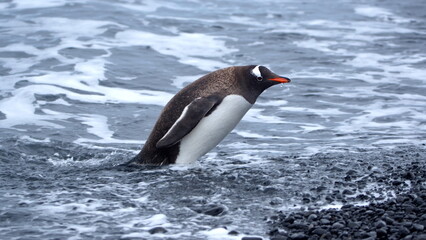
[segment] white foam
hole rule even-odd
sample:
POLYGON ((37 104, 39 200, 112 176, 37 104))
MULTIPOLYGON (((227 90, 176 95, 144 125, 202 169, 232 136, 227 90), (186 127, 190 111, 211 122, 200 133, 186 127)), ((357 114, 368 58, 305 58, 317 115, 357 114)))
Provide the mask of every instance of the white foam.
POLYGON ((382 8, 369 6, 361 6, 363 7, 359 7, 355 8, 355 13, 366 16, 371 17, 377 17, 389 15, 393 15, 387 10, 382 8))
POLYGON ((355 13, 361 15, 382 20, 385 21, 394 21, 399 23, 403 23, 408 22, 411 20, 396 15, 389 11, 389 10, 382 8, 370 6, 360 6, 355 8, 355 13))
POLYGON ((246 45, 250 46, 258 46, 263 45, 266 43, 259 41, 255 41, 257 42, 253 42, 246 45))
POLYGON ((146 219, 144 219, 139 222, 143 223, 146 227, 163 226, 168 225, 169 223, 165 214, 156 214, 146 219))
POLYGON ((58 99, 54 101, 48 101, 50 102, 44 101, 38 101, 38 104, 42 105, 43 104, 55 104, 67 106, 71 106, 71 104, 66 101, 62 99, 58 99))
POLYGON ((317 131, 318 130, 326 129, 327 128, 319 124, 314 124, 302 123, 305 125, 299 125, 300 128, 304 129, 305 132, 317 131))
MULTIPOLYGON (((58 119, 58 116, 52 116, 37 114, 35 114, 36 106, 33 104, 36 100, 33 92, 38 90, 42 93, 46 93, 47 89, 43 86, 31 86, 17 89, 12 97, 7 98, 0 100, 0 111, 6 115, 6 119, 0 120, 0 127, 9 128, 13 128, 14 126, 27 124, 30 125, 36 125, 57 128, 63 128, 62 126, 50 121, 53 120, 58 119)), ((63 119, 60 116, 59 119, 63 119)), ((68 114, 64 114, 64 116, 68 114)))
POLYGON ((114 5, 118 6, 137 11, 148 12, 153 12, 157 11, 159 8, 165 8, 177 10, 187 10, 187 9, 181 6, 169 1, 148 0, 144 0, 143 2, 138 2, 130 0, 123 0, 125 1, 121 1, 118 3, 114 3, 114 5))
POLYGON ((324 38, 334 38, 343 34, 342 33, 339 29, 335 29, 341 27, 338 23, 329 21, 327 25, 328 27, 327 31, 324 31, 324 29, 312 29, 308 27, 304 27, 305 24, 308 25, 312 24, 309 21, 307 22, 296 23, 296 22, 281 21, 280 24, 274 24, 273 29, 266 32, 275 33, 296 33, 313 37, 324 38), (286 27, 281 27, 284 26, 286 27))
POLYGON ((32 142, 47 143, 51 142, 50 138, 41 139, 37 139, 30 136, 24 135, 19 138, 22 140, 30 141, 32 142))
POLYGON ((192 82, 203 76, 204 75, 195 75, 193 76, 177 76, 171 81, 173 81, 172 84, 173 85, 178 88, 180 89, 184 87, 185 83, 192 82))
POLYGON ((212 240, 237 240, 241 239, 241 236, 233 236, 228 234, 229 231, 227 229, 223 228, 215 228, 210 230, 204 231, 202 231, 199 233, 207 237, 207 239, 212 240))
POLYGON ((274 136, 267 136, 256 133, 255 133, 248 131, 240 131, 234 130, 233 132, 237 133, 236 134, 245 138, 249 138, 264 139, 269 139, 278 138, 280 137, 274 136))
POLYGON ((356 67, 374 67, 383 65, 379 62, 387 61, 392 58, 392 57, 379 54, 375 53, 358 53, 353 60, 345 63, 356 67))
MULTIPOLYGON (((86 159, 83 161, 77 161, 73 156, 69 155, 62 157, 57 153, 56 152, 53 156, 48 158, 49 163, 50 163, 54 166, 63 167, 68 166, 72 166, 85 168, 89 166, 100 166, 108 162, 110 158, 108 156, 104 158, 94 158, 86 159)), ((109 155, 113 157, 113 154, 109 155)))
MULTIPOLYGON (((106 31, 103 27, 107 25, 114 25, 118 27, 124 27, 120 25, 112 22, 105 21, 85 20, 70 19, 54 17, 42 17, 32 19, 31 23, 20 21, 16 21, 10 24, 17 25, 17 27, 11 27, 10 32, 18 35, 29 34, 38 31, 47 31, 52 34, 55 38, 61 39, 61 43, 58 45, 41 49, 21 43, 16 43, 0 48, 0 51, 12 51, 23 52, 31 56, 24 58, 6 58, 0 59, 4 64, 4 66, 11 69, 11 73, 19 73, 27 70, 32 66, 44 60, 51 59, 56 59, 65 64, 72 64, 79 63, 81 59, 75 58, 67 58, 58 53, 62 49, 71 47, 76 48, 88 49, 89 48, 97 48, 106 50, 108 52, 110 43, 108 44, 105 39, 100 38, 95 40, 83 41, 77 40, 81 37, 87 37, 91 39, 95 36, 106 31)), ((107 53, 104 57, 108 57, 107 53)))
POLYGON ((280 110, 284 111, 295 112, 303 112, 314 113, 323 116, 332 116, 346 114, 348 113, 343 112, 336 108, 331 108, 319 109, 311 108, 297 107, 293 107, 287 106, 289 107, 280 107, 280 110))
MULTIPOLYGON (((64 94, 67 98, 78 101, 97 103, 115 102, 118 103, 135 103, 146 104, 165 105, 172 95, 168 93, 144 90, 134 90, 101 86, 98 82, 105 79, 105 68, 106 60, 102 58, 98 58, 84 61, 79 60, 75 65, 75 72, 43 72, 35 76, 25 76, 18 75, 14 78, 10 77, 6 79, 6 89, 12 88, 13 84, 19 80, 24 79, 37 84, 20 88, 13 91, 11 97, 0 100, 0 111, 6 115, 6 119, 0 121, 0 126, 9 128, 15 126, 25 124, 45 126, 50 127, 61 128, 61 126, 49 120, 63 120, 72 116, 69 114, 61 114, 57 113, 52 116, 36 114, 36 109, 45 104, 45 101, 37 101, 34 96, 37 94, 64 94), (91 93, 78 93, 69 89, 75 89, 91 93)), ((57 58, 66 63, 71 63, 77 60, 69 60, 59 55, 58 51, 62 46, 44 49, 37 49, 31 46, 20 44, 13 44, 0 49, 2 50, 17 51, 22 51, 35 56, 29 58, 27 62, 17 67, 8 66, 12 68, 12 73, 17 72, 25 71, 34 64, 48 58, 57 58)), ((46 27, 52 31, 56 31, 65 30, 60 34, 71 35, 73 39, 79 36, 74 36, 77 32, 75 27, 65 27, 61 28, 51 27, 46 27)), ((83 26, 87 22, 80 20, 73 21, 54 18, 52 20, 60 22, 67 26, 83 26)), ((95 30, 108 22, 88 21, 87 28, 95 33, 102 33, 95 30)), ((71 105, 61 99, 48 103, 55 104, 71 105)), ((43 18, 34 21, 42 22, 47 20, 43 18)), ((80 42, 81 48, 84 43, 80 42)))
POLYGON ((352 75, 355 77, 371 83, 384 82, 384 81, 392 83, 401 82, 406 78, 414 79, 421 81, 426 81, 424 77, 426 74, 426 70, 410 66, 412 64, 421 63, 426 57, 422 55, 404 56, 386 55, 375 53, 361 52, 356 54, 354 58, 350 61, 345 62, 345 64, 356 67, 361 68, 375 68, 380 70, 382 72, 372 71, 364 71, 361 73, 352 75))
POLYGON ((100 139, 80 138, 73 142, 78 144, 81 143, 93 142, 100 143, 121 143, 136 144, 140 144, 141 140, 135 140, 119 139, 113 138, 114 132, 109 129, 107 121, 108 121, 107 117, 101 115, 89 114, 83 114, 79 119, 83 124, 88 125, 87 132, 94 135, 100 139))
MULTIPOLYGON (((249 144, 244 142, 233 142, 226 145, 226 147, 228 147, 238 149, 251 149, 255 147, 255 146, 249 144)), ((215 156, 210 157, 213 158, 217 156, 215 156)), ((236 132, 235 130, 232 132, 236 132)), ((224 146, 223 144, 220 146, 224 146)))
POLYGON ((66 72, 62 73, 58 72, 51 72, 50 74, 29 78, 29 80, 36 83, 53 84, 51 85, 31 85, 15 90, 14 95, 8 98, 0 100, 0 111, 6 115, 6 119, 0 121, 0 126, 10 128, 22 124, 32 124, 57 128, 62 128, 61 126, 50 121, 55 119, 62 120, 73 116, 65 113, 61 114, 58 113, 53 116, 36 114, 35 111, 37 107, 37 102, 35 98, 35 94, 65 94, 68 98, 79 101, 97 103, 116 102, 148 104, 165 105, 172 96, 172 94, 162 92, 148 91, 143 90, 137 91, 118 88, 113 88, 97 85, 90 76, 71 75, 71 73, 66 72), (62 79, 61 84, 62 86, 91 92, 96 94, 81 94, 52 85, 56 83, 58 79, 62 79), (79 81, 80 79, 90 83, 92 85, 86 85, 79 81))
POLYGON ((344 132, 356 132, 362 129, 369 130, 379 129, 384 132, 393 132, 396 128, 400 134, 405 130, 410 133, 414 129, 426 129, 419 124, 422 119, 408 117, 414 114, 420 114, 423 112, 422 107, 418 107, 408 104, 409 108, 402 104, 403 100, 399 104, 393 105, 383 101, 376 101, 367 106, 364 106, 364 110, 362 113, 345 120, 342 125, 336 128, 338 130, 344 132), (376 119, 381 118, 385 119, 394 116, 399 116, 390 121, 385 122, 381 121, 376 121, 376 119))
POLYGON ((262 115, 261 112, 262 114, 263 109, 251 108, 242 119, 244 121, 251 122, 270 123, 285 123, 279 117, 273 116, 262 115))
POLYGON ((397 146, 401 144, 411 144, 415 143, 416 145, 425 144, 426 144, 426 140, 424 139, 422 139, 417 136, 412 136, 412 137, 404 135, 404 139, 401 139, 401 137, 399 137, 392 139, 381 139, 377 141, 374 141, 373 145, 382 145, 393 146, 397 146))
POLYGON ((226 47, 223 37, 218 37, 197 33, 181 33, 178 35, 160 35, 152 33, 134 30, 127 30, 116 34, 116 39, 120 41, 127 46, 132 45, 138 46, 139 45, 149 46, 159 53, 176 57, 181 63, 195 66, 201 70, 210 71, 227 66, 227 63, 221 61, 224 59, 222 58, 229 54, 238 50, 226 47))
MULTIPOLYGON (((86 200, 92 200, 90 199, 81 199, 81 200, 77 202, 73 202, 65 203, 54 205, 40 205, 34 208, 36 209, 46 213, 53 214, 58 214, 67 213, 71 211, 80 212, 92 212, 103 206, 103 204, 104 200, 88 201, 86 200)), ((51 197, 57 196, 61 194, 66 194, 69 192, 63 191, 59 191, 50 193, 51 197)))
POLYGON ((74 0, 45 0, 41 1, 25 0, 14 0, 12 5, 11 3, 8 7, 12 7, 16 9, 22 9, 41 8, 47 8, 63 6, 63 5, 73 3, 83 2, 84 1, 74 0))
POLYGON ((321 210, 336 209, 340 210, 343 206, 343 204, 339 203, 335 203, 331 204, 328 204, 321 207, 320 208, 321 210))
POLYGON ((313 49, 319 51, 330 53, 341 54, 345 54, 347 51, 344 49, 332 49, 332 46, 336 45, 339 43, 335 41, 320 41, 313 39, 308 39, 310 40, 305 40, 294 42, 295 45, 299 47, 313 49))
POLYGON ((256 105, 261 106, 280 106, 287 105, 288 103, 288 101, 284 100, 272 100, 274 101, 260 102, 261 101, 256 102, 256 105))

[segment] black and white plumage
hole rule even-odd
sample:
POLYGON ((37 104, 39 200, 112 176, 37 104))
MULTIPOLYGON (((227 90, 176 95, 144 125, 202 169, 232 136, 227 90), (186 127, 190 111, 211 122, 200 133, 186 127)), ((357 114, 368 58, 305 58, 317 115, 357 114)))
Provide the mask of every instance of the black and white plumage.
POLYGON ((236 66, 218 70, 204 76, 185 87, 172 98, 164 108, 151 133, 141 151, 130 163, 137 164, 150 164, 159 165, 176 163, 181 164, 192 163, 216 146, 238 123, 255 102, 258 96, 266 89, 276 84, 290 82, 290 79, 279 76, 263 66, 251 65, 247 66, 236 66))

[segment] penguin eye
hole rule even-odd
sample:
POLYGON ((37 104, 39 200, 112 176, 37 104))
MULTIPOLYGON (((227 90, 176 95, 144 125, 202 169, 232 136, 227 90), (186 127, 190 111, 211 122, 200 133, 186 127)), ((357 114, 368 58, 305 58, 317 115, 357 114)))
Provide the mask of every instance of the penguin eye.
POLYGON ((257 65, 259 66, 254 67, 251 72, 251 73, 258 81, 262 81, 263 79, 262 75, 259 68, 261 66, 257 65))

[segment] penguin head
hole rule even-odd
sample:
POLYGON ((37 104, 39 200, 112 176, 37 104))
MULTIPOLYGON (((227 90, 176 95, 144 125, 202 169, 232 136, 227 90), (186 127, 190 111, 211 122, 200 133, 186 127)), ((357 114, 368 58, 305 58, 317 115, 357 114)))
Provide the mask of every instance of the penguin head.
POLYGON ((281 83, 288 83, 291 81, 289 78, 280 76, 274 73, 266 67, 258 65, 250 65, 252 66, 248 66, 249 73, 247 76, 247 80, 251 82, 250 86, 251 85, 256 85, 261 88, 265 89, 270 87, 271 86, 281 83))

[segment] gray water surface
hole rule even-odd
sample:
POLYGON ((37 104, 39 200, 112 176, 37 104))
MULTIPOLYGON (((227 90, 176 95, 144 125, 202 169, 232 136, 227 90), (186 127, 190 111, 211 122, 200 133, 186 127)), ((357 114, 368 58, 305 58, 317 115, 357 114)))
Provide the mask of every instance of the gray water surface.
POLYGON ((267 237, 268 223, 264 219, 278 211, 294 211, 305 208, 327 208, 348 203, 365 204, 394 197, 397 190, 369 175, 383 171, 383 164, 400 164, 401 155, 423 152, 426 136, 426 44, 426 5, 421 1, 225 1, 118 1, 56 0, 36 1, 13 0, 0 2, 0 173, 0 239, 240 239, 244 236, 267 237), (251 64, 266 65, 275 72, 292 79, 292 83, 269 88, 228 137, 194 166, 129 169, 120 167, 140 150, 163 106, 182 87, 210 71, 229 66, 251 64), (343 181, 348 174, 361 183, 355 187, 343 181), (351 190, 353 197, 338 198, 336 191, 351 190), (161 226, 168 232, 152 234, 148 230, 161 226), (227 235, 230 230, 238 231, 238 235, 227 235))

